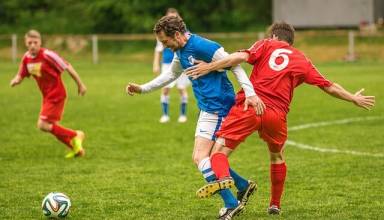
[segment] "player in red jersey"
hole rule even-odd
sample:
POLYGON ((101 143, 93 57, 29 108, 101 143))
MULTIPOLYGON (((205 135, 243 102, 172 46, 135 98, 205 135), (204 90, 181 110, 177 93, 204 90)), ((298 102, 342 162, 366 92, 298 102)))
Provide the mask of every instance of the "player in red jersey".
POLYGON ((78 87, 78 94, 82 96, 86 93, 86 88, 79 76, 73 67, 54 52, 41 47, 41 37, 39 32, 35 30, 29 30, 25 36, 25 42, 28 50, 23 57, 18 72, 15 77, 11 80, 10 85, 13 87, 21 83, 25 77, 31 76, 35 79, 43 97, 40 115, 36 126, 42 131, 51 133, 59 140, 69 147, 71 150, 66 156, 66 158, 72 158, 78 156, 83 156, 85 152, 82 146, 82 143, 85 137, 84 132, 78 130, 76 131, 66 128, 58 124, 61 119, 63 113, 66 97, 66 91, 63 83, 61 79, 61 74, 66 70, 76 83, 78 87))
POLYGON ((244 111, 243 106, 245 101, 244 92, 240 91, 237 95, 236 102, 225 119, 220 130, 216 133, 218 137, 211 155, 211 165, 218 179, 215 183, 209 184, 201 188, 209 192, 213 185, 217 185, 221 179, 230 177, 228 168, 229 164, 227 157, 243 140, 257 130, 260 137, 267 143, 270 153, 271 198, 268 213, 275 214, 280 214, 280 201, 283 190, 287 170, 283 154, 285 142, 287 138, 287 125, 286 118, 293 95, 293 90, 298 86, 303 83, 317 86, 330 95, 343 100, 354 103, 358 107, 369 109, 374 106, 375 97, 362 95, 363 89, 353 94, 345 90, 341 86, 326 79, 321 75, 308 58, 301 52, 293 47, 294 35, 294 28, 286 23, 282 22, 273 24, 270 28, 270 38, 258 41, 248 49, 234 53, 224 59, 207 64, 202 62, 188 69, 186 74, 193 78, 199 77, 211 71, 237 65, 245 61, 254 66, 250 78, 255 91, 265 104, 244 111), (264 115, 256 115, 255 111, 264 111, 264 115))

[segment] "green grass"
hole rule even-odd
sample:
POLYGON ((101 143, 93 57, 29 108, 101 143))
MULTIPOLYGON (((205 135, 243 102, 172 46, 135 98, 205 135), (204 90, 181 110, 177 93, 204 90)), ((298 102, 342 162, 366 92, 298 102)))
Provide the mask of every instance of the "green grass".
MULTIPOLYGON (((35 126, 39 111, 41 97, 33 80, 26 80, 17 88, 9 88, 8 83, 18 67, 9 63, 0 63, 0 106, 2 115, 0 121, 0 219, 42 219, 41 202, 45 195, 52 191, 64 192, 71 198, 73 205, 68 219, 214 219, 222 205, 219 197, 202 201, 195 197, 195 190, 205 182, 192 163, 191 155, 194 137, 194 130, 198 111, 191 94, 188 112, 189 120, 187 124, 177 124, 178 96, 176 91, 172 91, 171 110, 172 122, 164 125, 157 122, 160 115, 159 92, 141 96, 129 97, 124 94, 124 86, 129 81, 141 83, 153 78, 150 59, 148 62, 104 62, 96 66, 85 62, 72 62, 89 88, 86 97, 77 97, 74 84, 66 73, 64 77, 69 96, 62 124, 71 128, 84 130, 87 135, 85 146, 88 153, 84 159, 64 160, 65 147, 49 134, 43 134, 35 126)), ((252 135, 232 156, 230 162, 239 173, 258 182, 259 190, 251 199, 246 210, 238 219, 379 219, 384 209, 383 171, 384 163, 383 158, 324 153, 299 149, 292 146, 287 146, 286 153, 288 172, 285 191, 282 203, 283 213, 281 217, 270 217, 266 213, 269 197, 269 163, 267 147, 256 135, 252 135)), ((364 86, 367 94, 377 95, 377 106, 371 111, 365 111, 350 104, 329 97, 319 89, 305 85, 296 90, 288 121, 290 126, 314 122, 366 116, 383 116, 384 105, 382 101, 384 93, 383 63, 360 62, 351 64, 339 63, 328 63, 317 66, 330 80, 338 82, 353 92, 364 86)), ((289 132, 289 139, 309 145, 383 154, 384 130, 384 120, 376 120, 289 132)))

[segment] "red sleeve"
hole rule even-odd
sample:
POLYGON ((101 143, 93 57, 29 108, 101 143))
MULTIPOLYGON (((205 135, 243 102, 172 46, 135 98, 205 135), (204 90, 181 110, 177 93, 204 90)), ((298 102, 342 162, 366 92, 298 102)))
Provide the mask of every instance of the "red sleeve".
POLYGON ((26 61, 26 56, 23 56, 22 61, 20 63, 19 68, 18 75, 23 78, 28 77, 29 77, 29 74, 27 70, 26 61))
POLYGON ((307 74, 305 76, 305 83, 321 87, 328 87, 332 85, 332 82, 328 80, 323 76, 321 74, 314 65, 310 62, 309 61, 309 65, 307 74))
POLYGON ((60 73, 67 69, 68 67, 68 63, 62 58, 57 54, 54 52, 49 50, 45 50, 44 53, 46 61, 53 67, 57 69, 60 73))
POLYGON ((259 58, 260 58, 266 41, 264 40, 260 40, 253 44, 249 49, 242 50, 239 52, 247 52, 249 55, 249 57, 247 61, 249 64, 254 65, 259 58))

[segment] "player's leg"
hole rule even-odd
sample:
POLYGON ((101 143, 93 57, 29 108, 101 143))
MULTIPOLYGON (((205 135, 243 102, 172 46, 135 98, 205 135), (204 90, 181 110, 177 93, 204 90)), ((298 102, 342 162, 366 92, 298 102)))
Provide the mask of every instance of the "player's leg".
POLYGON ((170 90, 170 87, 164 87, 163 89, 162 87, 160 101, 161 101, 162 115, 159 121, 161 123, 165 123, 169 122, 170 119, 169 114, 169 104, 170 98, 169 94, 170 90))
POLYGON ((271 195, 270 204, 268 209, 268 213, 271 214, 280 214, 280 202, 282 194, 284 189, 284 185, 287 171, 286 163, 285 162, 283 153, 284 149, 283 150, 283 145, 269 143, 268 145, 270 150, 270 161, 271 163, 270 168, 271 190, 271 195))
POLYGON ((187 87, 189 86, 190 82, 190 81, 186 75, 184 74, 183 74, 177 79, 176 83, 180 94, 180 114, 178 120, 179 123, 183 123, 187 121, 186 111, 187 111, 188 96, 187 87))
POLYGON ((65 156, 68 158, 79 156, 84 156, 84 150, 82 146, 82 143, 85 137, 84 132, 80 131, 76 131, 62 126, 56 122, 60 121, 64 110, 65 100, 62 100, 57 102, 43 101, 43 103, 39 119, 37 125, 39 129, 46 132, 50 132, 53 135, 60 141, 70 148, 72 150, 65 156))
MULTIPOLYGON (((170 93, 170 89, 174 87, 176 83, 175 81, 171 83, 162 88, 161 93, 160 101, 161 103, 162 115, 160 119, 159 120, 160 123, 166 123, 170 121, 169 111, 170 93)), ((161 68, 161 74, 166 74, 170 67, 170 64, 162 63, 161 68)))
POLYGON ((187 110, 188 97, 188 93, 186 88, 181 88, 180 90, 179 88, 180 98, 180 114, 178 120, 179 123, 185 123, 187 120, 186 112, 187 110))
MULTIPOLYGON (((216 176, 212 170, 209 156, 211 152, 214 143, 215 137, 214 132, 221 126, 222 117, 217 115, 201 111, 199 117, 196 128, 195 139, 195 143, 192 158, 195 163, 207 182, 211 182, 216 180, 216 176)), ((229 189, 219 191, 219 193, 224 202, 225 207, 230 208, 235 208, 238 204, 237 200, 229 189)))
POLYGON ((270 168, 271 190, 271 195, 270 204, 268 209, 268 213, 273 214, 280 214, 280 205, 281 197, 283 192, 287 169, 283 153, 284 144, 287 138, 286 114, 277 110, 271 108, 266 111, 262 117, 263 123, 263 128, 259 131, 260 137, 266 141, 269 149, 270 155, 270 168))
POLYGON ((248 198, 256 188, 256 184, 254 182, 246 180, 229 168, 228 156, 246 137, 254 132, 260 125, 260 119, 253 110, 243 111, 243 107, 242 103, 237 105, 233 106, 222 125, 219 131, 215 134, 221 138, 218 138, 211 154, 211 160, 212 168, 218 179, 215 183, 208 184, 199 189, 199 192, 203 194, 206 193, 212 194, 219 188, 226 187, 222 183, 222 181, 227 182, 229 177, 235 178, 235 184, 239 191, 238 196, 239 201, 242 201, 244 205, 248 200, 248 198))

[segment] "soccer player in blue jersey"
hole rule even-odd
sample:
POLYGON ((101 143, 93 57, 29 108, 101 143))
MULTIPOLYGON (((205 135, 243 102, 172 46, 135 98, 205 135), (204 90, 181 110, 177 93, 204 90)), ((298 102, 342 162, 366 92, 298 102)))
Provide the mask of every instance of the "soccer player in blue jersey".
MULTIPOLYGON (((185 123, 187 120, 186 110, 187 110, 188 95, 187 88, 190 84, 190 80, 188 78, 185 74, 181 74, 181 75, 178 79, 167 85, 162 88, 160 100, 161 102, 162 115, 159 121, 161 123, 166 123, 170 121, 169 110, 170 94, 170 89, 176 85, 180 95, 180 113, 178 119, 178 123, 185 123)), ((155 48, 153 66, 153 72, 156 74, 166 74, 170 66, 173 59, 174 53, 171 49, 167 48, 158 40, 155 48)), ((180 17, 178 11, 174 8, 168 8, 166 14, 168 16, 176 16, 180 17)))
MULTIPOLYGON (((212 171, 209 157, 213 145, 216 138, 215 133, 220 127, 222 120, 228 113, 231 106, 235 103, 233 87, 228 78, 225 70, 214 71, 204 76, 192 81, 192 85, 194 93, 200 112, 196 128, 194 148, 192 157, 194 162, 204 177, 206 181, 210 182, 215 180, 215 175, 212 171)), ((195 60, 201 60, 208 62, 222 59, 228 55, 219 44, 194 34, 187 32, 184 22, 181 18, 172 16, 164 16, 157 23, 153 29, 158 39, 167 47, 173 50, 175 53, 171 66, 167 74, 160 75, 151 81, 142 85, 133 83, 129 83, 126 88, 126 92, 130 95, 146 93, 162 87, 177 79, 185 69, 194 65, 195 60)), ((228 178, 227 182, 223 181, 219 191, 220 196, 223 198, 225 207, 220 210, 219 215, 219 219, 230 219, 241 212, 249 197, 256 188, 255 182, 245 180, 231 169, 231 177, 234 179, 228 178), (231 191, 226 187, 230 184, 234 183, 238 191, 238 198, 235 198, 231 191)), ((252 85, 243 69, 239 65, 232 68, 235 77, 246 94, 246 100, 244 104, 244 110, 250 106, 254 108, 257 114, 262 114, 264 104, 255 93, 252 85)), ((204 196, 204 191, 197 195, 204 196)))

